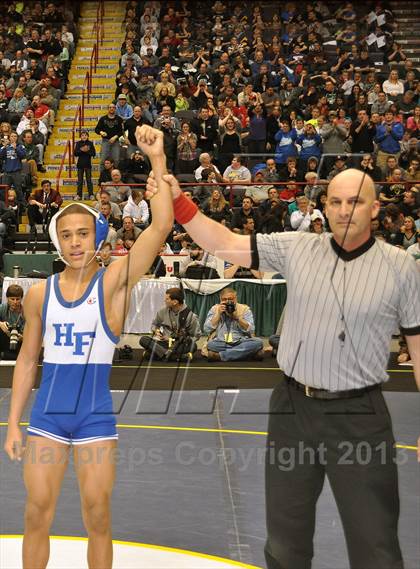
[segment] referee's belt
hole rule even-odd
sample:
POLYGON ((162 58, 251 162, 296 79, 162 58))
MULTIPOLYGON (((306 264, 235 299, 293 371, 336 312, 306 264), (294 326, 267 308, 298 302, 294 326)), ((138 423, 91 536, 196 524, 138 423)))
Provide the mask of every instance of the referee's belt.
POLYGON ((362 396, 364 393, 380 388, 380 384, 374 384, 363 388, 339 391, 330 391, 323 389, 314 388, 303 384, 297 381, 293 378, 285 375, 285 379, 289 385, 293 386, 296 389, 303 392, 305 396, 316 399, 331 400, 350 398, 362 396))

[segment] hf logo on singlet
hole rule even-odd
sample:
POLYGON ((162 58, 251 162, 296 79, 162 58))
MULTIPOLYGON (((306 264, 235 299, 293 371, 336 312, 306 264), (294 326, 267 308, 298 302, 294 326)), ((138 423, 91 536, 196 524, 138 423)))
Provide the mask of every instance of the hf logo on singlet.
POLYGON ((71 355, 79 356, 83 356, 87 354, 89 350, 86 348, 91 346, 91 340, 95 338, 96 334, 95 331, 75 332, 73 330, 75 323, 65 323, 61 324, 53 324, 55 331, 55 339, 54 346, 69 347, 75 348, 71 355))

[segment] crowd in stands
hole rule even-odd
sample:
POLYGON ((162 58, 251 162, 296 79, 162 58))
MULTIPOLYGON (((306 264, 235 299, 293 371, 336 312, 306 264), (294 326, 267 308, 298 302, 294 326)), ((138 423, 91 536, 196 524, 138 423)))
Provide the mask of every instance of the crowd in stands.
MULTIPOLYGON (((49 137, 52 132, 60 100, 65 94, 68 72, 77 37, 78 6, 70 6, 68 2, 2 2, 0 6, 2 17, 0 28, 0 184, 9 186, 8 195, 3 190, 0 195, 0 249, 2 245, 2 238, 7 232, 11 238, 18 226, 20 217, 33 200, 32 188, 38 184, 40 173, 45 172, 44 153, 49 137)), ((13 239, 8 246, 13 246, 13 239)))
MULTIPOLYGON (((207 215, 241 233, 284 231, 313 231, 319 233, 329 230, 325 207, 327 182, 349 166, 366 171, 376 183, 383 208, 371 227, 376 236, 419 255, 417 234, 420 229, 420 177, 418 151, 420 112, 418 69, 394 39, 395 20, 387 2, 368 2, 364 4, 318 2, 270 4, 229 2, 134 2, 128 2, 124 24, 126 32, 116 82, 115 97, 94 129, 102 138, 100 183, 103 187, 96 208, 103 208, 114 226, 109 235, 112 247, 125 245, 115 236, 127 214, 140 230, 147 224, 142 190, 132 184, 144 184, 151 167, 136 146, 135 133, 137 125, 148 124, 163 131, 167 165, 191 196, 207 215), (129 198, 130 186, 136 189, 135 199, 129 198)), ((176 224, 166 246, 176 253, 181 249, 185 231, 176 224)), ((82 186, 76 199, 82 198, 82 186)))

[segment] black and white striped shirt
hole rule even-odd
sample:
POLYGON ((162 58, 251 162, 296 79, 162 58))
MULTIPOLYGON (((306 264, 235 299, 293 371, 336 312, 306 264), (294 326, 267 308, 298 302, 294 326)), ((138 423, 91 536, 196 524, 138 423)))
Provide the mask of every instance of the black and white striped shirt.
POLYGON ((252 268, 280 272, 287 281, 287 308, 278 351, 278 363, 287 375, 308 386, 336 391, 359 388, 389 380, 386 371, 392 335, 399 325, 407 336, 420 334, 420 272, 413 258, 403 250, 372 238, 356 250, 349 253, 344 251, 329 234, 287 233, 258 234, 252 238, 252 268))

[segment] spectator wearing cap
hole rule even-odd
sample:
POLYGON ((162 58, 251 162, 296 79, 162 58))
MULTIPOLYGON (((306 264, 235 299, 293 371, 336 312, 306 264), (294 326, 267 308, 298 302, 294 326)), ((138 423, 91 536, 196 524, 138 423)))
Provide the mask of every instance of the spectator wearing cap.
POLYGON ((116 105, 112 103, 108 105, 108 113, 100 118, 95 128, 95 132, 102 137, 101 154, 101 165, 103 165, 106 158, 111 157, 116 165, 118 163, 120 156, 120 150, 119 137, 123 135, 123 119, 116 114, 116 105))
POLYGON ((337 155, 335 158, 334 163, 334 167, 329 173, 327 177, 328 180, 333 180, 331 179, 348 168, 346 164, 346 160, 347 160, 346 156, 342 155, 337 155))
POLYGON ((385 114, 383 122, 376 127, 376 132, 375 141, 378 145, 377 164, 382 170, 384 173, 387 158, 391 155, 394 156, 398 160, 400 153, 400 141, 402 140, 404 133, 404 126, 399 122, 395 120, 395 116, 393 112, 389 110, 385 114))
POLYGON ((127 103, 127 96, 122 93, 118 95, 116 106, 116 113, 119 117, 125 121, 129 119, 133 116, 133 110, 132 106, 127 103))
POLYGON ((296 198, 296 202, 298 209, 292 212, 290 218, 290 222, 292 229, 296 231, 300 231, 309 232, 311 223, 311 216, 315 214, 322 219, 322 223, 326 222, 321 212, 313 207, 306 196, 299 196, 296 198))
POLYGON ((89 140, 89 134, 87 130, 83 130, 81 133, 81 139, 75 143, 74 154, 77 158, 77 170, 78 176, 77 189, 77 193, 74 200, 83 200, 83 182, 85 176, 86 178, 86 183, 88 191, 89 199, 94 199, 93 185, 91 176, 92 168, 92 164, 91 162, 92 158, 96 156, 96 151, 93 142, 89 140))
POLYGON ((263 169, 256 171, 254 177, 253 184, 246 188, 245 196, 251 198, 255 205, 259 205, 263 202, 268 199, 268 190, 274 186, 263 184, 265 182, 263 169))
POLYGON ((319 210, 314 210, 310 217, 310 221, 309 232, 312 233, 321 234, 325 232, 325 221, 322 215, 323 214, 320 214, 319 210))
POLYGON ((297 137, 297 133, 295 128, 291 129, 289 121, 283 121, 280 128, 275 135, 274 138, 276 142, 275 153, 274 158, 278 169, 286 165, 288 157, 296 157, 297 155, 296 141, 297 137))

